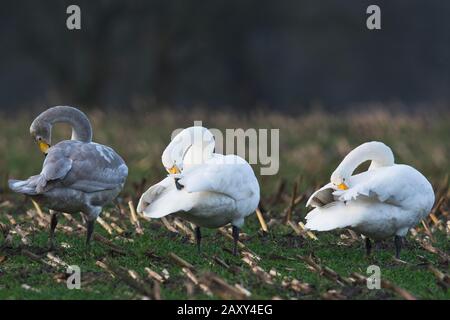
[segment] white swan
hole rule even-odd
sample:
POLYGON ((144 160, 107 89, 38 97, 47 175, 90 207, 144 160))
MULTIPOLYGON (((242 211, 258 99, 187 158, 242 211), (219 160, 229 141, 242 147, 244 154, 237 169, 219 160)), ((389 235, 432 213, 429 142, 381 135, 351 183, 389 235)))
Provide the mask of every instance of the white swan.
POLYGON ((196 126, 185 129, 176 136, 166 148, 162 155, 162 162, 169 174, 167 178, 150 188, 142 195, 136 210, 148 217, 157 218, 172 214, 196 224, 195 232, 199 251, 201 238, 200 227, 217 228, 231 223, 233 228, 234 248, 233 254, 237 254, 237 243, 239 235, 239 229, 244 223, 245 218, 254 212, 259 202, 260 190, 258 182, 250 165, 243 159, 235 155, 223 155, 214 153, 215 143, 214 138, 210 131, 200 126, 196 126))
POLYGON ((428 215, 433 205, 435 199, 432 187, 428 180, 419 172, 410 166, 401 164, 395 164, 393 154, 390 148, 381 142, 368 142, 357 147, 347 155, 331 176, 331 182, 312 194, 305 206, 316 207, 306 217, 306 227, 311 230, 326 231, 338 228, 348 227, 366 236, 366 246, 367 254, 370 254, 371 247, 370 238, 379 240, 395 236, 396 257, 399 258, 402 240, 409 230, 428 215), (371 159, 371 164, 368 171, 352 176, 355 169, 363 162, 371 159))

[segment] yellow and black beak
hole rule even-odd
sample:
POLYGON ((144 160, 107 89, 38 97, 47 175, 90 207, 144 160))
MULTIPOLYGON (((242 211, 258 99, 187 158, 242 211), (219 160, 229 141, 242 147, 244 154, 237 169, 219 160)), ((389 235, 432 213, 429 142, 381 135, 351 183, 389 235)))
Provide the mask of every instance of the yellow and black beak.
POLYGON ((41 141, 40 142, 39 140, 38 145, 42 153, 47 154, 48 152, 48 148, 49 150, 50 146, 48 143, 41 141))
POLYGON ((171 174, 179 174, 180 172, 179 168, 175 165, 170 168, 166 170, 171 174))
POLYGON ((345 190, 349 189, 347 185, 344 183, 339 184, 337 187, 339 187, 337 188, 341 190, 345 190))

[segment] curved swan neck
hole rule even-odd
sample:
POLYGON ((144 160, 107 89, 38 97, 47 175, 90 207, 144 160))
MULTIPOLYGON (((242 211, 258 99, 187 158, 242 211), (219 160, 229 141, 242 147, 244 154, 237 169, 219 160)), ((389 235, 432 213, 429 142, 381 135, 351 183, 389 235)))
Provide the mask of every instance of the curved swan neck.
POLYGON ((208 129, 201 127, 191 127, 187 131, 189 137, 186 142, 183 158, 183 167, 185 167, 196 164, 200 164, 205 162, 212 158, 215 145, 214 137, 208 129))
POLYGON ((183 160, 184 167, 194 164, 200 164, 204 163, 213 157, 214 143, 209 143, 211 144, 199 144, 201 145, 195 144, 191 145, 189 149, 185 151, 184 162, 183 160))
POLYGON ((215 144, 214 137, 208 129, 200 126, 194 126, 183 130, 177 134, 163 152, 162 159, 163 164, 166 168, 170 168, 175 165, 181 170, 185 169, 190 166, 204 163, 213 157, 213 155, 215 144))
POLYGON ((394 156, 391 149, 383 143, 374 141, 365 143, 352 150, 344 159, 338 167, 333 174, 338 173, 343 177, 350 177, 358 166, 362 163, 366 161, 371 160, 372 161, 369 169, 378 168, 376 167, 392 166, 394 163, 394 156))
POLYGON ((72 128, 72 135, 71 139, 88 143, 92 141, 92 128, 90 122, 85 114, 79 110, 75 108, 68 106, 57 106, 49 109, 44 112, 35 119, 35 123, 49 124, 51 126, 56 123, 68 123, 72 128))

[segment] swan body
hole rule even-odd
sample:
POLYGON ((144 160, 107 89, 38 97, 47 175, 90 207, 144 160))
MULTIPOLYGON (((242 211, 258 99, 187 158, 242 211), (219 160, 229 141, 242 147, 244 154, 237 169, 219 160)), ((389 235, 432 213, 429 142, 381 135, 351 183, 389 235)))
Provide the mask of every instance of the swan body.
POLYGON ((137 210, 147 216, 153 218, 159 218, 171 214, 191 222, 198 227, 218 228, 229 223, 235 228, 240 228, 244 223, 245 218, 254 212, 259 202, 260 194, 259 184, 250 165, 243 159, 235 155, 223 155, 213 153, 214 145, 214 140, 207 128, 197 127, 191 127, 181 132, 169 145, 163 153, 163 163, 169 172, 174 172, 157 184, 149 188, 141 197, 137 210), (186 137, 192 137, 197 133, 203 135, 198 142, 186 137), (176 165, 177 169, 173 169, 176 165))
MULTIPOLYGON (((52 210, 52 219, 56 219, 57 212, 76 213, 81 211, 92 228, 94 222, 100 214, 103 206, 110 202, 119 194, 123 187, 129 170, 122 158, 111 148, 91 141, 92 137, 91 127, 88 119, 80 110, 71 107, 59 106, 48 109, 36 118, 31 126, 30 131, 46 155, 41 173, 23 181, 15 180, 9 180, 9 186, 13 191, 27 195, 40 204, 52 210), (51 126, 57 122, 67 122, 73 126, 72 140, 62 141, 50 147, 51 135, 51 126)), ((88 243, 91 235, 88 235, 88 243)))
POLYGON ((368 142, 351 151, 331 176, 331 182, 312 194, 307 203, 307 207, 315 207, 306 217, 306 227, 311 230, 324 231, 348 227, 370 238, 381 240, 390 237, 404 237, 408 231, 428 215, 434 203, 434 193, 431 185, 423 175, 411 166, 400 164, 395 164, 392 152, 389 147, 379 142, 368 142), (373 161, 368 171, 351 176, 357 166, 367 160, 373 161))
POLYGON ((216 228, 231 223, 240 228, 243 224, 246 217, 255 211, 259 201, 259 186, 250 166, 245 160, 234 155, 215 155, 205 163, 187 169, 178 175, 178 183, 185 187, 178 190, 174 181, 174 177, 170 176, 155 185, 142 195, 141 200, 138 206, 138 211, 143 212, 147 217, 158 218, 171 214, 175 214, 201 227, 216 228), (226 164, 222 163, 229 159, 234 163, 226 164))

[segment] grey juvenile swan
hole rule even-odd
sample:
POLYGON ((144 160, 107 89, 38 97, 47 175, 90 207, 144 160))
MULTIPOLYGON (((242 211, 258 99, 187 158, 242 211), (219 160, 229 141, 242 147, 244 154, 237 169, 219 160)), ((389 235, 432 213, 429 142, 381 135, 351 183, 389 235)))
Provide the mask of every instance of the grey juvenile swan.
POLYGON ((91 125, 86 115, 76 108, 65 106, 57 106, 48 109, 39 115, 30 126, 30 133, 46 156, 41 173, 23 181, 15 180, 9 180, 9 186, 13 191, 27 195, 40 204, 50 209, 51 215, 50 238, 50 248, 54 248, 54 233, 59 212, 73 213, 82 212, 87 220, 87 232, 86 245, 89 246, 92 237, 95 221, 102 211, 102 207, 113 200, 123 188, 128 173, 128 169, 123 159, 110 147, 92 142, 92 130, 91 125), (56 123, 69 123, 72 127, 72 135, 71 140, 64 140, 51 147, 51 128, 56 123))

